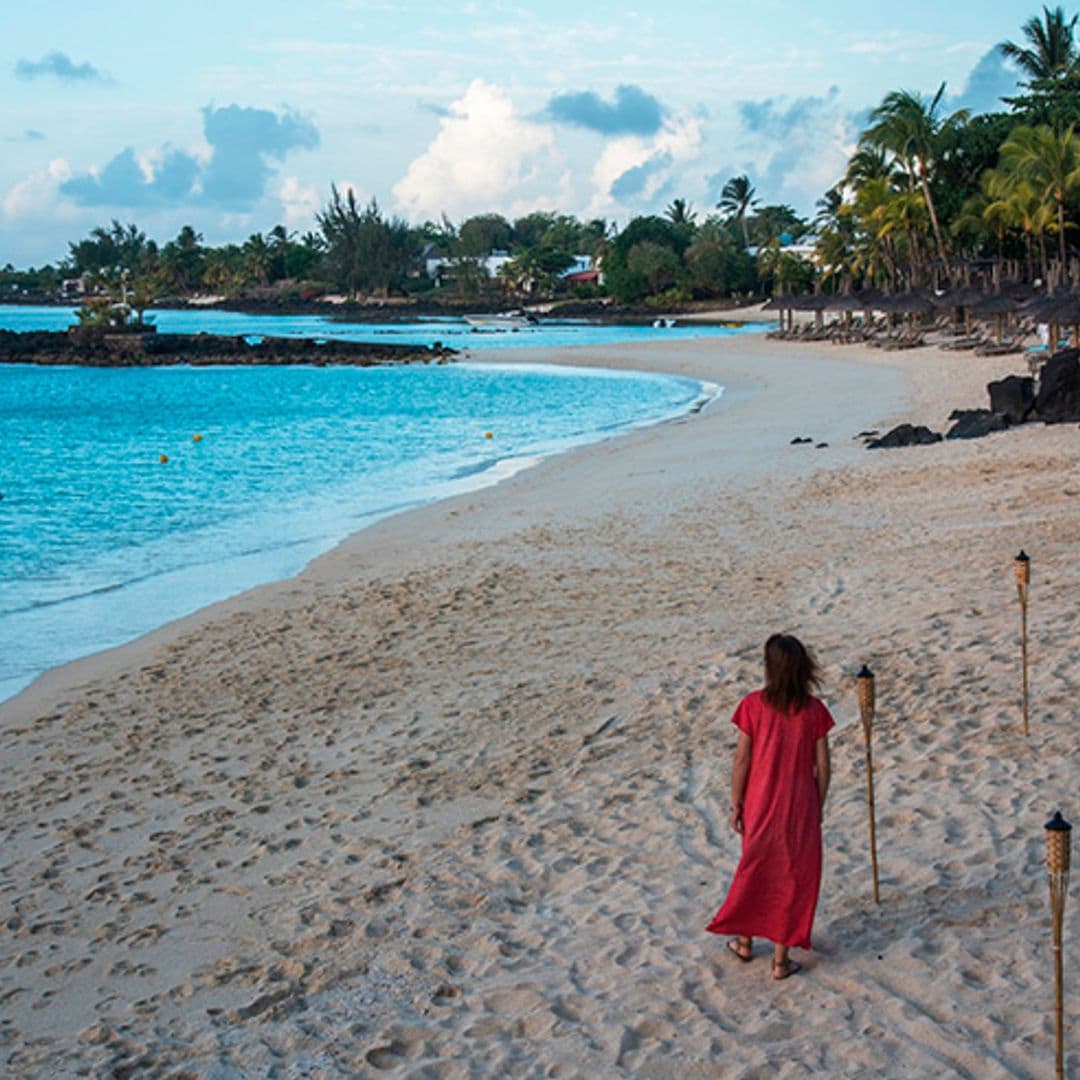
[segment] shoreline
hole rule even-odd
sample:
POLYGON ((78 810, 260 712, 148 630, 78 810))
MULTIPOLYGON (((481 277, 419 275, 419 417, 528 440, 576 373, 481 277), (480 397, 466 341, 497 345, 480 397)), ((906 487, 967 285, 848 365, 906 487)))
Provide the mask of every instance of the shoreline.
MULTIPOLYGON (((37 708, 48 708, 57 696, 68 692, 83 681, 118 671, 129 661, 143 657, 147 652, 230 613, 230 604, 241 610, 256 610, 261 602, 275 603, 275 597, 260 595, 267 590, 287 590, 317 567, 323 573, 322 561, 330 560, 332 574, 335 555, 363 544, 373 530, 401 518, 402 532, 408 532, 408 518, 463 500, 467 500, 488 489, 501 489, 526 472, 530 477, 559 459, 581 455, 654 428, 680 423, 700 412, 742 404, 767 388, 767 384, 743 363, 734 375, 724 374, 722 385, 705 373, 698 362, 658 358, 655 353, 681 343, 649 344, 545 349, 522 348, 491 353, 483 351, 474 354, 465 349, 456 354, 455 363, 480 365, 581 367, 677 376, 697 381, 700 386, 721 385, 722 394, 705 403, 704 410, 689 408, 685 413, 634 426, 585 444, 548 455, 524 470, 477 489, 421 503, 384 517, 348 536, 312 560, 298 573, 253 587, 169 621, 123 644, 97 651, 44 671, 23 689, 0 701, 0 726, 9 710, 23 716, 37 708)), ((743 460, 741 468, 747 476, 753 465, 743 460)), ((776 352, 775 347, 753 352, 776 352)), ((701 342, 687 342, 689 346, 699 346, 701 342)), ((542 488, 542 476, 535 485, 542 488)))
MULTIPOLYGON (((95 671, 97 657, 109 657, 150 637, 157 638, 176 624, 192 619, 198 622, 202 613, 261 588, 288 583, 301 576, 311 562, 329 555, 342 545, 362 535, 382 521, 451 499, 471 495, 486 488, 498 486, 520 473, 536 467, 544 461, 616 439, 635 431, 678 421, 705 409, 719 400, 725 388, 687 376, 680 376, 698 384, 697 396, 679 411, 657 416, 648 420, 629 422, 614 430, 594 433, 594 437, 544 452, 520 453, 500 458, 474 473, 443 481, 441 487, 447 490, 389 510, 373 512, 369 523, 340 538, 314 556, 299 570, 240 590, 165 621, 122 643, 103 648, 43 670, 21 689, 5 694, 0 688, 0 724, 3 719, 5 705, 36 689, 42 681, 63 683, 68 672, 84 665, 95 671)), ((573 370, 575 365, 542 363, 527 359, 504 362, 499 353, 498 358, 468 359, 455 355, 454 362, 462 366, 522 368, 538 370, 573 370)), ((599 373, 649 375, 651 371, 622 372, 617 368, 599 368, 599 373)), ((188 568, 181 567, 161 572, 165 574, 184 573, 188 568)), ((543 350, 545 356, 555 350, 543 350)))
POLYGON ((576 351, 564 361, 705 376, 726 392, 704 412, 559 455, 500 484, 386 519, 313 562, 300 576, 222 602, 1 706, 9 905, 13 912, 0 980, 8 1015, 0 1061, 23 1076, 109 1068, 260 1072, 289 1063, 339 1077, 377 1070, 448 1075, 776 1075, 787 1069, 870 1075, 901 1066, 912 1074, 1027 1075, 1051 1062, 1042 825, 1056 805, 1072 820, 1080 738, 1072 717, 1080 529, 1080 445, 1074 425, 1019 428, 973 442, 866 452, 853 435, 902 420, 939 427, 951 408, 983 404, 985 382, 1010 370, 1009 361, 732 338, 576 351), (869 903, 860 725, 837 733, 814 950, 795 984, 771 984, 766 964, 730 964, 703 929, 733 868, 738 846, 725 821, 733 703, 758 683, 762 640, 783 627, 816 647, 838 721, 855 715, 852 673, 867 661, 879 676, 875 748, 882 905, 869 903), (1018 734, 1015 591, 1010 560, 1021 545, 1033 556, 1032 737, 1018 734), (829 447, 789 445, 804 434, 829 447))
MULTIPOLYGON (((743 361, 717 385, 715 372, 707 372, 695 355, 709 340, 680 343, 649 343, 595 347, 522 348, 473 354, 466 348, 456 353, 453 362, 481 366, 550 366, 671 375, 697 381, 701 387, 720 385, 720 391, 698 408, 691 407, 684 413, 634 425, 591 442, 546 455, 525 468, 475 489, 423 502, 392 513, 343 538, 295 574, 252 587, 167 622, 127 642, 88 654, 44 671, 23 689, 0 701, 0 725, 4 724, 9 707, 19 715, 44 707, 83 682, 112 674, 154 649, 231 613, 231 604, 239 610, 257 610, 261 602, 276 603, 274 595, 261 596, 266 591, 290 589, 318 565, 319 577, 334 574, 335 555, 362 545, 374 529, 402 518, 402 533, 408 532, 408 518, 430 511, 436 517, 441 506, 475 497, 481 490, 502 488, 523 473, 530 477, 558 459, 580 456, 648 430, 682 422, 706 410, 742 405, 771 385, 743 361), (673 345, 685 344, 692 357, 689 363, 678 357, 660 358, 655 354, 673 345), (325 571, 321 564, 325 559, 332 564, 325 571)), ((945 411, 936 400, 936 380, 892 357, 863 347, 846 347, 851 356, 827 346, 771 344, 763 338, 751 338, 756 347, 746 350, 746 338, 734 339, 726 350, 749 351, 754 358, 769 354, 783 365, 790 350, 793 359, 808 350, 822 359, 838 361, 855 369, 868 367, 893 372, 905 383, 911 409, 896 408, 876 417, 882 431, 910 417, 912 423, 942 424, 945 411)), ((979 364, 981 370, 961 387, 970 396, 976 382, 1009 372, 1015 357, 999 357, 979 364)), ((738 471, 744 479, 751 475, 754 463, 743 460, 738 471)), ((917 351, 924 356, 939 354, 930 347, 917 351)), ((536 487, 542 487, 543 478, 538 476, 536 487)), ((803 434, 792 429, 792 438, 803 434)))

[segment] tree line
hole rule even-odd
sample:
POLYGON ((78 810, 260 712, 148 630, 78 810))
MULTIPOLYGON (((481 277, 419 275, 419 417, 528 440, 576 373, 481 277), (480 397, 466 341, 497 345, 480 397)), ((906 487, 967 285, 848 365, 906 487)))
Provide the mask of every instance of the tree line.
POLYGON ((930 97, 908 90, 891 91, 872 112, 843 177, 817 202, 817 272, 824 287, 842 290, 865 286, 896 290, 958 281, 974 272, 1000 283, 1004 278, 1057 284, 1080 277, 1074 247, 1080 215, 1080 56, 1076 36, 1077 15, 1068 18, 1061 7, 1046 8, 1023 24, 1023 42, 1004 41, 999 48, 1022 72, 1022 92, 1003 101, 1003 111, 972 116, 967 110, 947 111, 944 84, 930 97))
POLYGON ((462 299, 608 295, 621 302, 675 306, 689 301, 820 288, 844 291, 870 286, 892 291, 951 282, 983 270, 994 277, 1056 282, 1080 279, 1075 244, 1080 218, 1080 56, 1076 35, 1077 16, 1046 7, 1022 26, 1022 40, 998 47, 1022 72, 1021 91, 994 113, 950 112, 944 83, 930 96, 907 90, 891 91, 873 111, 842 176, 818 201, 812 222, 785 204, 763 204, 748 175, 729 178, 716 205, 701 214, 679 197, 661 214, 634 217, 621 230, 606 219, 583 221, 570 214, 537 211, 512 221, 497 213, 413 225, 334 186, 311 231, 299 235, 280 225, 238 244, 208 245, 190 225, 160 246, 134 225, 112 221, 72 244, 61 264, 30 271, 0 270, 0 288, 56 289, 62 279, 84 276, 115 289, 119 283, 140 301, 204 293, 308 299, 333 291, 352 297, 430 297, 438 284, 426 271, 426 258, 440 258, 438 296, 462 299), (583 255, 602 268, 604 284, 565 280, 564 273, 583 255), (494 250, 508 253, 496 278, 489 277, 484 261, 494 250), (813 258, 790 248, 797 241, 813 243, 813 258))

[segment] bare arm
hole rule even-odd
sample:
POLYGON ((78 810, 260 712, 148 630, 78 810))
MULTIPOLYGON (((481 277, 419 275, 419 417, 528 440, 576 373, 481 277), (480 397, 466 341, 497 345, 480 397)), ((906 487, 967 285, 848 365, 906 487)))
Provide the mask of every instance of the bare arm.
POLYGON ((820 811, 823 819, 824 807, 830 783, 831 773, 830 755, 827 735, 816 740, 815 747, 815 773, 819 802, 820 811))
POLYGON ((743 802, 750 765, 752 744, 750 736, 744 732, 740 732, 733 763, 731 787, 731 826, 736 832, 743 833, 743 802))

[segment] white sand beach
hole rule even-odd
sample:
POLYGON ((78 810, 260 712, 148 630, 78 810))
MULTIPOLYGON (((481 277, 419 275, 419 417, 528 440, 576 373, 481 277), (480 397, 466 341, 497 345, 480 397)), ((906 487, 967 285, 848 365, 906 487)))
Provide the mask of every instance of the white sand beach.
MULTIPOLYGON (((0 1073, 13 1076, 324 1077, 1028 1077, 1053 1069, 1051 954, 1042 825, 1055 809, 1079 818, 1076 636, 1080 559, 1080 433, 1075 425, 1025 427, 968 442, 869 452, 855 435, 906 420, 943 429, 951 409, 984 405, 986 381, 1023 368, 1022 358, 781 343, 748 336, 579 352, 513 354, 511 359, 676 371, 724 385, 723 399, 703 412, 552 459, 499 485, 397 516, 359 534, 294 578, 221 603, 125 647, 56 670, 1 708, 3 849, 0 877, 0 1073), (760 679, 762 641, 775 629, 796 633, 815 648, 828 678, 823 695, 837 716, 822 896, 804 972, 782 984, 771 981, 766 949, 744 966, 702 929, 722 899, 739 852, 727 820, 732 708, 760 679), (871 902, 862 742, 852 674, 866 661, 877 673, 876 767, 882 904, 871 902), (1032 556, 1030 738, 1020 729, 1018 611, 1011 560, 1021 546, 1032 556)), ((1069 1068, 1080 1071, 1080 989, 1067 988, 1069 1068)), ((1076 956, 1080 894, 1067 906, 1066 955, 1076 956)))

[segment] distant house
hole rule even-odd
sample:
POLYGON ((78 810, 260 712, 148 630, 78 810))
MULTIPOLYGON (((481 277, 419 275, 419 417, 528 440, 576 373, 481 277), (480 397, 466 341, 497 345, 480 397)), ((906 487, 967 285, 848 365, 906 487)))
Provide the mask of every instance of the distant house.
POLYGON ((492 250, 489 254, 481 260, 481 265, 489 278, 496 278, 507 264, 512 261, 512 257, 507 250, 492 250))
POLYGON ((559 275, 560 280, 569 285, 581 284, 596 285, 603 285, 603 275, 602 270, 598 262, 588 255, 576 255, 572 264, 559 275))
POLYGON ((592 257, 588 255, 575 255, 573 258, 573 263, 564 270, 559 276, 564 280, 568 280, 576 275, 595 272, 596 270, 592 257))
MULTIPOLYGON (((788 254, 812 263, 816 257, 816 247, 817 237, 812 234, 798 242, 794 241, 791 233, 785 232, 778 237, 780 254, 788 254)), ((750 245, 746 250, 748 255, 755 258, 761 249, 758 245, 750 245)))
POLYGON ((60 286, 60 294, 62 298, 79 297, 85 295, 88 289, 88 274, 83 274, 78 277, 63 279, 60 286))
POLYGON ((580 284, 589 284, 594 285, 600 283, 600 272, 594 269, 574 272, 561 275, 561 280, 566 283, 571 285, 580 284))
MULTIPOLYGON (((440 286, 453 279, 459 259, 447 257, 434 243, 429 243, 423 250, 421 257, 427 276, 440 286)), ((513 258, 508 251, 497 249, 475 261, 489 279, 496 279, 502 270, 513 258)))
MULTIPOLYGON (((421 259, 425 272, 439 287, 454 279, 459 260, 445 255, 435 243, 428 243, 422 251, 421 259)), ((560 280, 569 284, 582 283, 603 284, 602 270, 590 255, 576 255, 572 264, 558 275, 560 280)), ((496 280, 503 270, 514 258, 508 250, 495 249, 475 262, 489 280, 496 280)))

